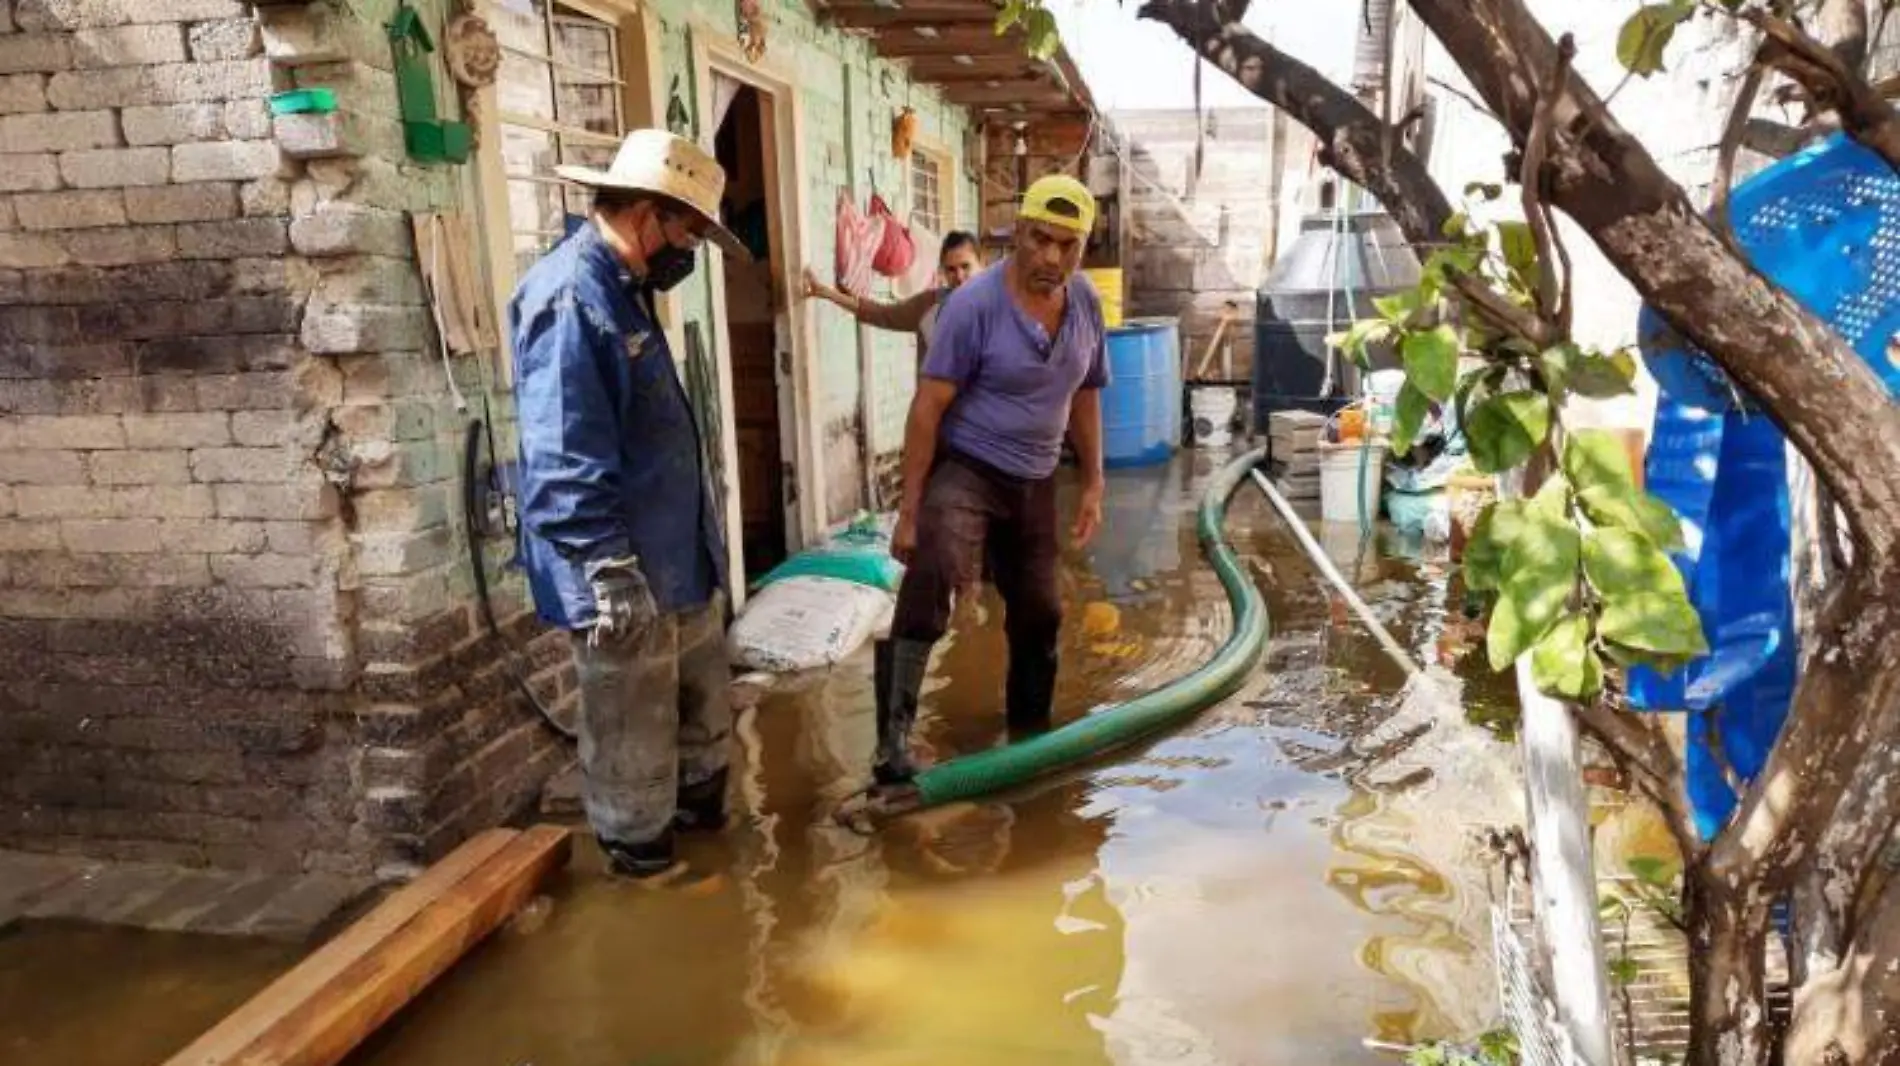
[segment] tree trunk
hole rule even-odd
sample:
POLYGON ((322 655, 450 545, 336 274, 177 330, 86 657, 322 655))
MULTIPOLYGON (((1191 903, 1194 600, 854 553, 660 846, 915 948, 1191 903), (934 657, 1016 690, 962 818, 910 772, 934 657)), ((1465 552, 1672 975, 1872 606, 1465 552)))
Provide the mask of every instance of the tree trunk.
POLYGON ((1834 1066, 1900 1066, 1900 981, 1894 962, 1900 955, 1900 885, 1889 881, 1840 967, 1812 978, 1796 993, 1793 1016, 1786 1042, 1786 1061, 1792 1064, 1834 1066))
POLYGON ((1774 1060, 1773 1031, 1766 1013, 1765 939, 1768 925, 1768 908, 1748 900, 1749 890, 1716 884, 1708 870, 1699 864, 1686 870, 1685 913, 1689 921, 1691 994, 1688 1061, 1691 1066, 1764 1066, 1774 1060))

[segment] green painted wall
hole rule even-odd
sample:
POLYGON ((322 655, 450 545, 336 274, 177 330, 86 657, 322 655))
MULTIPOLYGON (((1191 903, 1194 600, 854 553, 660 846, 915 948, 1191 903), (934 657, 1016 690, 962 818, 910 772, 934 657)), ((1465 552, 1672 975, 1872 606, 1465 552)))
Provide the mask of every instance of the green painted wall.
MULTIPOLYGON (((780 69, 796 71, 802 104, 807 252, 811 264, 827 276, 834 256, 834 215, 839 189, 848 187, 861 207, 874 187, 901 217, 909 217, 907 162, 891 157, 891 121, 907 105, 918 114, 920 141, 947 150, 956 162, 955 226, 972 228, 979 196, 963 148, 971 117, 927 86, 911 84, 902 67, 878 58, 867 41, 818 24, 800 0, 766 0, 768 60, 780 69)), ((820 302, 815 313, 815 356, 820 362, 818 412, 828 446, 838 433, 855 432, 860 400, 859 351, 856 326, 848 316, 820 302)), ((692 115, 699 114, 691 35, 707 26, 725 28, 735 24, 732 0, 657 0, 666 70, 661 84, 669 90, 677 73, 683 99, 692 115)), ((905 336, 874 332, 872 388, 877 416, 871 437, 880 454, 901 448, 903 424, 915 377, 914 341, 905 336)), ((709 323, 710 278, 697 278, 682 293, 688 319, 709 323)), ((859 487, 854 459, 844 486, 836 473, 827 474, 834 519, 844 496, 854 499, 859 487)), ((879 279, 878 296, 890 296, 888 283, 879 279)))

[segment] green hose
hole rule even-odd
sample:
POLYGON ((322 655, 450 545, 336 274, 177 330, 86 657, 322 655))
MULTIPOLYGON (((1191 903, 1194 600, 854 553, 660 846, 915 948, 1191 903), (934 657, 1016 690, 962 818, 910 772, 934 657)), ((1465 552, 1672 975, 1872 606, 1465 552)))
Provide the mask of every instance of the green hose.
POLYGON ((1148 694, 1104 709, 1047 734, 996 749, 953 759, 922 772, 916 779, 917 806, 927 807, 974 798, 1006 789, 1126 746, 1191 716, 1235 692, 1259 660, 1268 632, 1264 600, 1222 534, 1228 500, 1266 455, 1263 449, 1249 453, 1218 472, 1203 496, 1198 515, 1198 537, 1229 598, 1234 614, 1233 631, 1214 657, 1192 673, 1148 694))

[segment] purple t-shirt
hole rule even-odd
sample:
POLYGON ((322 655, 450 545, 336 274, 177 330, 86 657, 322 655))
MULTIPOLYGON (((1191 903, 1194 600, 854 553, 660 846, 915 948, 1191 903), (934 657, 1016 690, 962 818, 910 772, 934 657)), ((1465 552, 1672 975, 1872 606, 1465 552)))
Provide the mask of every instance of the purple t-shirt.
POLYGON ((1015 476, 1036 480, 1050 476, 1058 465, 1073 398, 1079 389, 1101 389, 1110 382, 1105 353, 1105 327, 1099 296, 1089 281, 1079 273, 1070 280, 1063 321, 1053 343, 1044 327, 1010 298, 1005 277, 1007 263, 999 263, 959 287, 943 304, 922 374, 955 384, 959 391, 941 423, 939 445, 1015 476))

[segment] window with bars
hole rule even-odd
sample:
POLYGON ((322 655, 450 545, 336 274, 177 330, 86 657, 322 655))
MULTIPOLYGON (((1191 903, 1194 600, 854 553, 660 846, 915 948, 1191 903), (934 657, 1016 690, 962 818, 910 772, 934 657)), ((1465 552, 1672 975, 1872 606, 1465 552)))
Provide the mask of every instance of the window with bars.
POLYGON ((946 233, 948 219, 945 201, 946 167, 943 161, 930 153, 914 149, 911 156, 911 223, 939 235, 946 233))
POLYGON ((496 129, 506 179, 511 245, 519 274, 564 237, 568 216, 586 216, 592 194, 559 181, 552 172, 557 164, 608 167, 626 131, 620 35, 616 25, 551 0, 509 0, 492 8, 493 23, 504 52, 498 82, 496 129))

